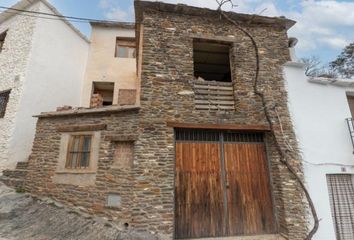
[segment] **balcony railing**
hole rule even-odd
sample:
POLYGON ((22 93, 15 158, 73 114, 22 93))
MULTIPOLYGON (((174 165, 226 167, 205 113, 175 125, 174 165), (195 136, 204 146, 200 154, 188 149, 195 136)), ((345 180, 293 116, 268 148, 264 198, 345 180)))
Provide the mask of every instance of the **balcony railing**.
POLYGON ((348 128, 350 135, 351 140, 353 148, 353 155, 354 153, 354 119, 352 118, 348 118, 346 119, 348 127, 348 128))

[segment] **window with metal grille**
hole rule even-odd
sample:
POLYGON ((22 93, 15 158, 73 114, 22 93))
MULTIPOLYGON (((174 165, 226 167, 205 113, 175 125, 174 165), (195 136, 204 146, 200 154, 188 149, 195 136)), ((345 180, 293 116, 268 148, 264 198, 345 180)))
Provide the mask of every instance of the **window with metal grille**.
POLYGON ((117 38, 116 41, 116 48, 115 57, 118 58, 135 58, 136 56, 136 46, 135 39, 133 38, 117 38))
POLYGON ((0 34, 0 54, 2 52, 5 41, 6 35, 7 35, 7 31, 6 31, 0 34))
POLYGON ((330 201, 333 221, 335 225, 336 235, 337 240, 354 240, 354 196, 353 175, 347 174, 332 174, 327 176, 327 181, 329 192, 330 201))
POLYGON ((11 90, 6 90, 8 91, 0 92, 0 118, 3 118, 5 115, 7 105, 9 98, 9 97, 11 90))
POLYGON ((69 140, 67 158, 66 162, 65 167, 71 169, 88 168, 90 163, 91 146, 92 136, 90 135, 72 135, 69 140))

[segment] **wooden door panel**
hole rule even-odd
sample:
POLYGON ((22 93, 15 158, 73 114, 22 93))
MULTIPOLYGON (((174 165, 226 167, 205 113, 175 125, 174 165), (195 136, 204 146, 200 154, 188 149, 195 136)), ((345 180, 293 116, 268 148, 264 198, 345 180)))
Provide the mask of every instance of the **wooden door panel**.
POLYGON ((270 190, 269 177, 264 144, 250 143, 224 143, 225 168, 227 191, 228 217, 228 235, 241 235, 260 234, 275 233, 275 225, 273 213, 272 200, 270 190))
POLYGON ((223 235, 223 208, 223 190, 221 184, 220 143, 198 142, 176 142, 176 171, 175 194, 176 205, 175 210, 176 219, 175 228, 176 238, 182 238, 213 237, 223 235))

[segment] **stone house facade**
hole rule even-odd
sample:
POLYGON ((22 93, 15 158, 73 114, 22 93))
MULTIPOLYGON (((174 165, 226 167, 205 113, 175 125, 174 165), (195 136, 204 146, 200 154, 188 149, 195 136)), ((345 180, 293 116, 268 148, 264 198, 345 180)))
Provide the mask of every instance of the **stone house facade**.
POLYGON ((220 16, 218 11, 179 5, 151 2, 137 1, 135 5, 136 15, 137 62, 137 82, 140 105, 117 106, 43 113, 38 116, 37 130, 24 185, 27 192, 42 197, 50 197, 69 205, 77 206, 90 213, 108 217, 119 226, 154 233, 164 239, 206 237, 243 236, 252 235, 254 239, 277 239, 282 238, 294 240, 304 239, 307 232, 306 204, 300 187, 280 160, 278 148, 287 148, 289 143, 294 150, 289 161, 302 177, 302 163, 297 151, 297 143, 287 105, 287 94, 282 73, 282 66, 290 60, 287 31, 295 22, 284 18, 273 18, 233 13, 226 14, 251 33, 259 47, 260 67, 258 88, 263 92, 277 142, 273 137, 261 99, 254 93, 255 52, 251 42, 236 26, 220 16))
MULTIPOLYGON (((6 168, 13 168, 17 162, 27 160, 31 152, 35 131, 36 119, 31 116, 44 111, 48 111, 60 105, 78 105, 80 101, 80 94, 89 44, 86 38, 66 20, 50 20, 32 16, 31 14, 21 15, 13 11, 5 11, 0 14, 0 40, 1 44, 0 59, 0 172, 6 168)), ((30 11, 39 11, 51 14, 61 14, 45 0, 24 0, 17 3, 13 8, 30 11)))

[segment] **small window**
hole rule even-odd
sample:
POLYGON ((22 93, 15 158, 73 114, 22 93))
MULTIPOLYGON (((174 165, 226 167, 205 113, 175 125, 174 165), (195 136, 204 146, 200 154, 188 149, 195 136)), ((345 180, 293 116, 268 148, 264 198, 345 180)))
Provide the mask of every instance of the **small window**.
POLYGON ((0 92, 0 118, 3 118, 5 116, 7 104, 9 100, 9 97, 11 90, 6 90, 8 91, 0 92))
POLYGON ((116 43, 116 48, 115 57, 118 58, 136 58, 136 48, 135 39, 133 38, 117 38, 116 43))
POLYGON ((72 135, 69 140, 67 158, 65 167, 70 169, 74 169, 87 168, 89 167, 91 151, 91 144, 92 136, 90 135, 72 135))
POLYGON ((114 87, 114 83, 110 82, 94 82, 93 85, 93 94, 91 97, 91 107, 94 107, 109 106, 113 104, 114 87))
POLYGON ((7 31, 6 31, 0 34, 0 52, 2 52, 5 41, 6 35, 7 35, 7 31))
POLYGON ((231 78, 230 59, 229 55, 230 53, 230 45, 225 43, 201 40, 194 40, 193 45, 194 75, 196 79, 211 81, 226 82, 231 82, 231 78))

